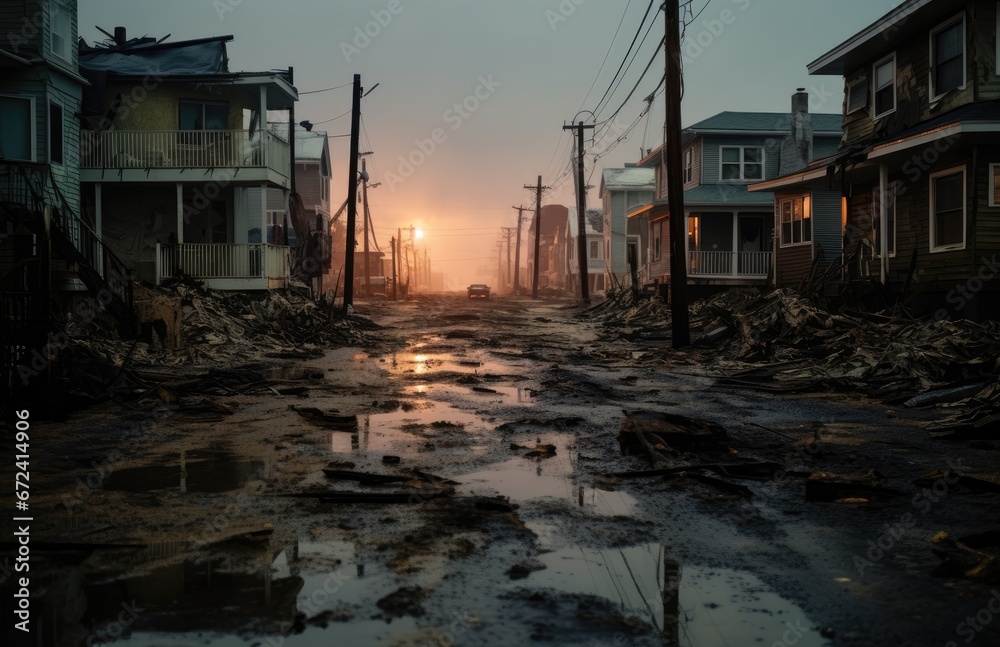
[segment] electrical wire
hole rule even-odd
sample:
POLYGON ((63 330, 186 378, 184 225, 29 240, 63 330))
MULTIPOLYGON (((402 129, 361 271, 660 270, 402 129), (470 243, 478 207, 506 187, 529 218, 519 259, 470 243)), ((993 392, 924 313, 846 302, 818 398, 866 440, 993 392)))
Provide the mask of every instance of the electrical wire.
POLYGON ((298 95, 301 96, 319 93, 330 91, 350 86, 354 83, 352 82, 328 88, 317 90, 302 92, 298 92, 298 95))
POLYGON ((622 62, 613 77, 600 101, 598 101, 598 109, 594 111, 596 115, 599 111, 601 106, 605 101, 612 89, 618 77, 629 58, 629 56, 639 36, 653 6, 657 0, 650 0, 642 19, 631 42, 622 62))

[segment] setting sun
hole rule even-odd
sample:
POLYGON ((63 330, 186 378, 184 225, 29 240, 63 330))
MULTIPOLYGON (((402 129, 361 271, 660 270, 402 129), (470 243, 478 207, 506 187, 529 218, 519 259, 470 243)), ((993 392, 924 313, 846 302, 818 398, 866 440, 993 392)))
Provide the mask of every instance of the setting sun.
POLYGON ((423 230, 421 229, 416 229, 414 235, 416 239, 422 239, 424 236, 423 230))

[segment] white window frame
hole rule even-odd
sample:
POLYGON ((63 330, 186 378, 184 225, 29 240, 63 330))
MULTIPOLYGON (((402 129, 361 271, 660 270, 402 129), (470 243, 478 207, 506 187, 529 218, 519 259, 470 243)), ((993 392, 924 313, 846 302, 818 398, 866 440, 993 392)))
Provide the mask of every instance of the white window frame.
MULTIPOLYGON (((778 230, 777 234, 780 248, 791 248, 812 245, 814 235, 813 226, 812 200, 810 194, 802 194, 778 199, 778 230), (794 241, 794 231, 795 227, 794 210, 794 204, 797 200, 802 202, 802 217, 799 222, 810 221, 809 240, 804 239, 797 242, 785 242, 783 232, 783 221, 784 205, 788 203, 792 204, 792 241, 794 241), (806 216, 808 211, 808 218, 806 216)), ((800 224, 800 233, 803 227, 800 224)))
POLYGON ((690 183, 693 179, 693 150, 689 148, 685 150, 684 163, 684 183, 690 183))
POLYGON ((967 242, 967 228, 968 207, 966 166, 958 166, 933 173, 929 177, 929 242, 930 252, 934 253, 965 249, 967 242), (962 242, 944 245, 937 245, 935 238, 935 222, 937 214, 935 210, 936 197, 935 192, 935 182, 937 178, 958 174, 959 172, 962 176, 962 242))
POLYGON ((66 120, 66 106, 60 101, 53 98, 49 98, 49 104, 47 107, 47 114, 46 121, 48 129, 46 136, 47 144, 46 156, 50 163, 62 166, 66 166, 66 130, 65 126, 66 120), (52 156, 52 105, 58 106, 62 113, 62 121, 60 125, 62 132, 61 143, 62 141, 62 148, 61 153, 62 161, 56 162, 52 156))
POLYGON ((765 147, 761 146, 720 145, 719 150, 719 182, 744 183, 742 182, 762 181, 766 179, 766 154, 765 147), (726 149, 738 149, 740 160, 740 178, 736 179, 726 179, 723 172, 723 167, 727 164, 735 164, 731 162, 727 163, 723 161, 723 151, 726 149), (747 178, 745 172, 745 167, 748 163, 744 161, 744 151, 748 149, 756 149, 760 151, 760 158, 761 176, 758 178, 747 178))
POLYGON ((929 90, 930 102, 933 103, 952 90, 966 90, 968 81, 968 71, 967 67, 968 55, 968 34, 965 13, 964 11, 932 28, 929 33, 929 90), (962 26, 962 61, 963 79, 962 84, 941 94, 935 94, 935 84, 934 71, 936 66, 935 61, 934 43, 935 35, 952 27, 959 22, 962 26))
POLYGON ((594 240, 590 240, 589 243, 589 256, 588 256, 590 260, 601 260, 601 248, 600 241, 594 240))
POLYGON ((896 87, 897 77, 896 54, 894 51, 893 53, 876 62, 872 67, 871 92, 871 114, 873 120, 881 118, 896 111, 897 107, 897 94, 896 87), (880 113, 876 112, 878 103, 877 72, 879 68, 891 61, 892 69, 892 107, 880 113))
POLYGON ((72 25, 72 17, 66 9, 55 4, 51 4, 49 14, 49 48, 52 54, 61 60, 66 62, 72 64, 72 49, 77 44, 73 42, 72 25), (64 33, 57 33, 57 19, 65 20, 65 28, 64 33), (63 51, 58 50, 55 43, 57 36, 63 39, 63 51))
POLYGON ((848 84, 847 91, 847 100, 845 106, 845 114, 849 115, 859 111, 868 109, 869 105, 873 103, 870 99, 870 95, 866 97, 865 103, 851 110, 852 97, 857 90, 863 88, 870 93, 870 88, 869 81, 865 76, 853 82, 848 84))
POLYGON ((19 158, 7 158, 10 160, 33 162, 37 162, 37 150, 38 146, 37 135, 36 110, 36 100, 34 96, 3 93, 0 96, 1 97, 29 101, 29 122, 30 134, 29 138, 30 158, 22 160, 19 158))
POLYGON ((995 196, 998 183, 996 174, 994 169, 1000 167, 1000 163, 989 164, 990 184, 989 182, 990 192, 988 202, 988 206, 993 207, 1000 207, 1000 202, 996 201, 995 196))

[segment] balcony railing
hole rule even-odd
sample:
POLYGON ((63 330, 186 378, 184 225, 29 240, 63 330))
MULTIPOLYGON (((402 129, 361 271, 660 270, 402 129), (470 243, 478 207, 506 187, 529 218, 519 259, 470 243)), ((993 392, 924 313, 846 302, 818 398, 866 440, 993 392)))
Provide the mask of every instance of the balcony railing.
POLYGON ((82 131, 81 136, 81 168, 94 169, 143 169, 222 168, 270 168, 286 176, 289 172, 290 154, 288 144, 270 132, 257 132, 251 139, 249 131, 230 130, 182 131, 177 130, 113 131, 82 131))
POLYGON ((693 276, 706 276, 728 278, 762 278, 768 276, 771 262, 771 252, 692 251, 688 251, 688 275, 693 276))
POLYGON ((290 272, 289 247, 266 244, 240 244, 186 243, 178 245, 157 245, 156 256, 157 284, 181 272, 198 279, 207 281, 210 286, 220 289, 269 289, 287 285, 290 272))

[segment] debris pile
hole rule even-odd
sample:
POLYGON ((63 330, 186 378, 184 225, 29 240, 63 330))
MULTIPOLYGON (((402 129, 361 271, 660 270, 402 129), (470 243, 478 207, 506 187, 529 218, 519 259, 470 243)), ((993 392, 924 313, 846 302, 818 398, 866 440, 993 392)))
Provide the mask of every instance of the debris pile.
MULTIPOLYGON (((345 318, 340 310, 325 302, 316 303, 293 289, 282 292, 270 292, 262 296, 240 292, 222 292, 213 290, 191 280, 180 280, 169 286, 155 288, 155 294, 163 295, 180 303, 180 348, 162 348, 155 338, 132 349, 134 362, 145 364, 177 365, 201 362, 246 362, 249 356, 291 359, 302 359, 321 355, 323 348, 345 346, 371 346, 374 342, 372 333, 382 328, 368 318, 355 314, 345 318)), ((119 366, 128 356, 130 344, 119 340, 100 339, 96 334, 86 343, 96 354, 119 366)), ((156 321, 148 329, 157 330, 156 321)))
MULTIPOLYGON (((967 321, 915 320, 903 314, 832 313, 788 288, 766 292, 740 287, 694 303, 691 308, 691 328, 694 345, 681 356, 665 348, 645 354, 645 361, 668 362, 692 356, 727 383, 781 392, 839 389, 862 392, 912 406, 960 401, 972 396, 978 405, 991 408, 992 413, 1000 413, 1000 390, 994 386, 1000 364, 1000 323, 979 324, 967 321)), ((668 336, 670 331, 670 310, 658 299, 646 299, 635 305, 628 291, 610 294, 609 299, 586 313, 604 324, 608 335, 637 340, 668 336)))

